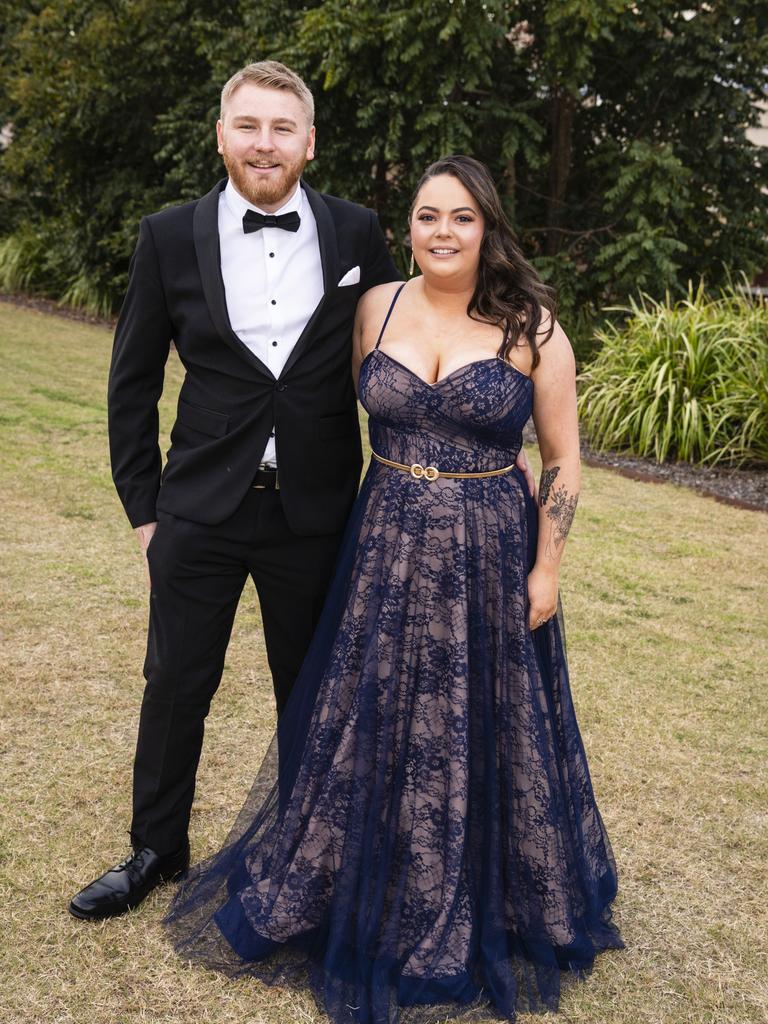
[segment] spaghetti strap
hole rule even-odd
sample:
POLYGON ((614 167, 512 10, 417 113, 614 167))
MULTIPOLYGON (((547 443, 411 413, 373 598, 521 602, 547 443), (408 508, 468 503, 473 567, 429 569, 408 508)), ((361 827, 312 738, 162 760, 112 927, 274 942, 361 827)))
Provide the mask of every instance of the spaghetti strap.
POLYGON ((397 290, 393 298, 384 321, 374 348, 378 348, 382 339, 383 335, 392 313, 395 305, 404 287, 407 282, 403 282, 397 290))

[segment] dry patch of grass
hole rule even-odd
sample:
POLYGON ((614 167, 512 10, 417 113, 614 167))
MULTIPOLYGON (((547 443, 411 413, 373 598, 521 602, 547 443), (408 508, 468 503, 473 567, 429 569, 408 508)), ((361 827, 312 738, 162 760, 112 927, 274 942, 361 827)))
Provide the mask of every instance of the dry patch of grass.
MULTIPOLYGON (((234 981, 182 964, 170 950, 159 927, 169 892, 158 890, 136 913, 95 926, 74 921, 65 910, 70 895, 127 849, 131 767, 142 681, 146 594, 137 548, 109 480, 103 404, 111 336, 104 330, 0 305, 0 419, 4 435, 2 462, 2 654, 0 744, 0 896, 4 916, 0 966, 0 1021, 73 1024, 287 1024, 322 1021, 308 996, 234 981)), ((574 691, 594 781, 621 873, 617 916, 629 948, 602 958, 586 984, 569 988, 559 1019, 566 1024, 761 1024, 768 1018, 767 819, 765 663, 768 659, 768 516, 725 507, 674 486, 637 483, 601 470, 588 470, 564 570, 563 593, 574 691)), ((273 708, 255 595, 247 591, 240 609, 222 686, 209 721, 193 822, 193 854, 198 858, 217 848, 238 810, 273 729, 273 708)), ((181 370, 173 360, 162 419, 168 426, 181 370)))

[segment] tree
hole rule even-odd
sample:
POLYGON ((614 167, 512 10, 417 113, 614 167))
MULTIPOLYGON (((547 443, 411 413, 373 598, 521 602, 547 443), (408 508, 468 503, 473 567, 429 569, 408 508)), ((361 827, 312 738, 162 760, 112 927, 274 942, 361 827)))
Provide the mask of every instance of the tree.
POLYGON ((254 5, 243 7, 243 25, 219 41, 218 54, 232 54, 242 36, 259 40, 257 55, 283 58, 303 74, 317 96, 318 158, 308 175, 319 186, 376 207, 396 249, 404 247, 409 197, 425 165, 450 151, 468 152, 489 164, 524 246, 557 287, 567 314, 620 302, 639 287, 657 295, 685 291, 688 279, 705 275, 713 286, 723 283, 732 269, 751 271, 767 257, 768 218, 764 196, 768 153, 747 141, 746 128, 755 123, 768 80, 768 14, 743 1, 694 4, 678 9, 662 0, 629 4, 624 0, 566 0, 511 3, 500 0, 435 0, 418 6, 365 0, 327 0, 315 4, 289 5, 264 34, 264 11, 254 5))
POLYGON ((59 0, 37 10, 29 8, 10 41, 11 53, 6 59, 3 78, 14 139, 2 156, 2 171, 11 195, 19 199, 21 212, 16 235, 31 266, 31 283, 67 301, 105 311, 113 307, 122 289, 139 216, 173 198, 164 186, 175 158, 160 155, 154 128, 160 115, 193 81, 209 82, 210 70, 196 52, 194 31, 189 30, 202 5, 188 0, 114 0, 59 0))
MULTIPOLYGON (((749 272, 768 257, 768 213, 764 199, 768 153, 750 144, 745 135, 768 84, 768 10, 741 0, 700 2, 677 8, 662 0, 429 0, 416 6, 389 0, 233 1, 225 5, 189 0, 50 0, 46 8, 30 9, 6 29, 8 52, 0 81, 0 100, 13 124, 14 141, 2 158, 5 194, 23 215, 10 226, 17 254, 44 236, 46 257, 32 262, 31 284, 77 301, 118 302, 139 214, 205 192, 222 170, 212 138, 220 87, 233 71, 252 59, 280 58, 301 73, 317 96, 318 157, 307 173, 314 185, 377 208, 401 264, 406 265, 407 213, 412 190, 426 164, 451 151, 468 152, 489 164, 525 250, 558 289, 566 318, 624 301, 639 287, 657 296, 685 290, 688 278, 704 275, 715 286, 732 270, 749 272)), ((0 244, 0 280, 7 265, 8 241, 0 244)))

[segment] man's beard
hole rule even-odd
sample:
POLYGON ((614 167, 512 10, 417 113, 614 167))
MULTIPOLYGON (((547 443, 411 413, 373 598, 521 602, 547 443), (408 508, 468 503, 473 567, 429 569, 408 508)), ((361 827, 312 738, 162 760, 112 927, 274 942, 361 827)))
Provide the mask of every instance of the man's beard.
POLYGON ((256 155, 251 161, 257 164, 262 163, 267 165, 273 162, 279 167, 279 172, 261 180, 249 174, 245 165, 247 161, 233 158, 224 146, 222 157, 229 177, 237 191, 249 202, 255 206, 273 205, 289 198, 300 178, 307 161, 305 157, 300 158, 293 163, 287 164, 272 157, 256 155))

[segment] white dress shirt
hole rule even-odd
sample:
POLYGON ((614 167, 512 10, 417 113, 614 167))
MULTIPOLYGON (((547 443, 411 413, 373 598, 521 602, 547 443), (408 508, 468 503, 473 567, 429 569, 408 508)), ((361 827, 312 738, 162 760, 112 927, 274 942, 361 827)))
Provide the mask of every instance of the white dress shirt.
MULTIPOLYGON (((300 185, 276 214, 280 215, 293 211, 298 212, 302 223, 296 233, 272 226, 247 234, 243 230, 243 217, 247 210, 267 213, 246 201, 229 181, 220 195, 218 217, 222 273, 229 319, 233 330, 249 349, 278 377, 295 345, 323 295, 323 280, 316 221, 300 185)), ((277 465, 276 441, 274 427, 260 462, 277 465)))

